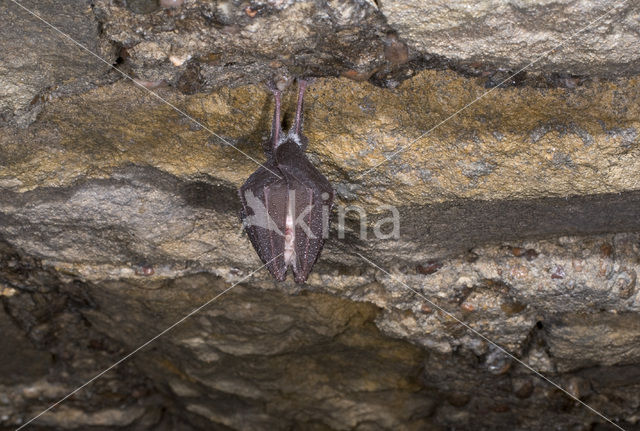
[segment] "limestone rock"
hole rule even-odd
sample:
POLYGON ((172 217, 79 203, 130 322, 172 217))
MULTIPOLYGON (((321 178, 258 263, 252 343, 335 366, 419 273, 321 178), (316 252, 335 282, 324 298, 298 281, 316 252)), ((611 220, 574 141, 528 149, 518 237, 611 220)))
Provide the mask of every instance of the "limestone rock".
POLYGON ((479 1, 467 0, 451 2, 445 0, 428 2, 410 0, 406 1, 381 1, 381 10, 390 24, 408 44, 412 48, 423 53, 436 54, 452 60, 470 64, 490 64, 515 71, 525 67, 530 70, 579 75, 609 75, 637 74, 640 70, 637 46, 640 41, 637 30, 640 11, 636 2, 591 2, 575 0, 549 1, 503 1, 497 0, 479 1))
POLYGON ((639 339, 640 205, 640 96, 637 65, 637 4, 619 6, 590 31, 588 41, 540 59, 530 75, 502 79, 549 48, 560 36, 604 12, 604 4, 570 1, 443 3, 348 1, 215 1, 97 0, 93 2, 21 2, 108 62, 97 60, 9 0, 0 6, 0 113, 0 427, 15 429, 96 376, 90 383, 33 422, 40 429, 202 430, 285 429, 338 430, 511 429, 601 429, 607 422, 570 397, 576 397, 626 429, 637 428, 639 339), (263 269, 239 223, 237 189, 264 159, 260 143, 269 135, 272 100, 263 83, 276 78, 285 88, 284 109, 289 118, 294 108, 291 77, 314 74, 305 105, 305 131, 309 139, 308 158, 332 181, 338 198, 329 239, 306 285, 274 282, 263 269), (568 391, 563 393, 534 372, 539 372, 568 391))

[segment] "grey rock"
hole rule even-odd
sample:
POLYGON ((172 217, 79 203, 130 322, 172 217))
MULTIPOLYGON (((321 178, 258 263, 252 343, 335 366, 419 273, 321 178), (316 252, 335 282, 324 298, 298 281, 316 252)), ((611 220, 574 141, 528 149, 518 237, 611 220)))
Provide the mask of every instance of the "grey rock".
MULTIPOLYGON (((508 77, 510 70, 531 61, 561 35, 593 18, 606 4, 571 2, 422 4, 360 1, 177 2, 99 0, 92 2, 23 2, 157 95, 144 91, 10 2, 0 5, 1 88, 0 182, 0 428, 15 429, 103 371, 115 366, 33 423, 40 429, 192 430, 269 429, 297 430, 550 429, 589 429, 605 427, 605 421, 539 376, 539 372, 626 429, 637 428, 640 399, 639 348, 640 196, 637 177, 638 120, 637 63, 637 6, 630 1, 590 33, 588 41, 539 60, 535 70, 555 76, 553 88, 515 77, 432 133, 427 130, 508 77), (256 166, 237 150, 261 161, 260 141, 268 134, 272 100, 260 86, 241 85, 305 75, 325 76, 311 86, 306 103, 310 160, 332 179, 338 198, 335 217, 344 207, 358 205, 368 220, 362 225, 353 212, 344 219, 344 231, 334 224, 322 255, 305 286, 271 280, 239 226, 237 188, 256 166), (398 235, 374 235, 392 211, 392 202, 400 220, 398 235), (199 125, 165 104, 165 100, 197 119, 199 125), (395 158, 396 150, 410 142, 417 145, 395 158), (387 156, 391 160, 360 177, 387 156)), ((291 113, 292 95, 287 91, 284 111, 291 113)))
POLYGON ((92 11, 91 2, 83 0, 42 2, 26 0, 20 2, 28 11, 9 1, 0 4, 0 37, 2 41, 0 68, 0 124, 9 121, 24 127, 32 122, 47 102, 53 99, 92 88, 96 82, 105 82, 109 66, 115 59, 111 46, 99 40, 99 24, 92 11), (79 48, 74 41, 106 60, 106 64, 79 48), (28 12, 40 16, 46 23, 28 12), (69 36, 72 40, 61 34, 69 36))
POLYGON ((640 9, 636 2, 588 2, 575 0, 522 2, 524 1, 436 1, 427 3, 415 0, 397 2, 393 1, 381 2, 381 10, 390 24, 411 48, 423 54, 436 54, 451 60, 466 63, 492 64, 495 68, 504 68, 516 71, 526 67, 528 70, 593 76, 598 75, 610 76, 640 73, 640 67, 637 46, 640 42, 638 31, 640 9))

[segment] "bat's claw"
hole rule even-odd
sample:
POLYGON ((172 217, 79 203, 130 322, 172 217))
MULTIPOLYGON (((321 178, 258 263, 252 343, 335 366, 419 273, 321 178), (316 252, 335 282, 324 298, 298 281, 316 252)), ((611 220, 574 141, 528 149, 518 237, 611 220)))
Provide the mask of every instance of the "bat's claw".
POLYGON ((284 76, 277 79, 267 81, 265 85, 271 92, 275 94, 276 92, 283 93, 290 84, 292 80, 289 78, 284 76))
POLYGON ((264 84, 268 90, 269 90, 272 92, 278 90, 278 89, 275 82, 276 81, 270 80, 264 83, 264 84))

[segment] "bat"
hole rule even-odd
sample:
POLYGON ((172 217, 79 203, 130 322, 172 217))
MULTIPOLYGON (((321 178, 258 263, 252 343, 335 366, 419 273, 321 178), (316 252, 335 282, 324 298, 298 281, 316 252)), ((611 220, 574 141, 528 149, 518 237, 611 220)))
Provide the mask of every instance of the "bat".
POLYGON ((250 176, 240 189, 241 208, 240 217, 250 240, 259 257, 276 280, 284 282, 289 267, 291 267, 295 282, 304 284, 321 252, 329 221, 329 213, 333 203, 334 194, 331 184, 310 162, 304 153, 308 142, 302 131, 304 93, 307 82, 299 79, 299 84, 295 120, 287 134, 283 133, 281 126, 281 92, 273 85, 272 90, 275 100, 275 107, 270 138, 262 144, 268 160, 250 176))

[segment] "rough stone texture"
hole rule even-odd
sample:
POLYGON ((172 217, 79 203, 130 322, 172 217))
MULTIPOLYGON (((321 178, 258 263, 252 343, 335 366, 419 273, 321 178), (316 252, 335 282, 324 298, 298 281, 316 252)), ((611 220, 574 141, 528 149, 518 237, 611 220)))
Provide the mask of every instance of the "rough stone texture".
POLYGON ((33 121, 46 102, 70 94, 90 88, 91 84, 105 79, 115 53, 109 43, 98 38, 99 26, 90 6, 90 2, 82 0, 43 2, 33 0, 21 0, 21 4, 43 18, 52 25, 106 60, 107 64, 101 63, 96 58, 72 45, 70 41, 62 37, 52 29, 10 1, 3 2, 0 6, 0 36, 2 43, 0 54, 0 122, 11 121, 23 127, 33 121))
MULTIPOLYGON (((499 87, 502 76, 555 41, 564 24, 573 28, 598 13, 605 4, 557 2, 498 5, 482 1, 467 14, 453 13, 467 3, 450 4, 446 21, 437 2, 421 6, 423 15, 409 2, 381 3, 379 12, 370 2, 241 2, 186 1, 177 8, 163 8, 164 1, 23 2, 134 78, 135 83, 77 48, 9 1, 1 5, 0 111, 0 428, 14 429, 233 284, 238 285, 37 420, 33 429, 211 430, 247 429, 364 430, 401 429, 550 429, 608 429, 606 422, 455 321, 460 319, 628 430, 640 428, 640 329, 637 275, 640 270, 639 89, 636 54, 629 49, 637 36, 638 5, 630 1, 590 34, 591 43, 541 60, 537 78, 519 76, 499 87), (237 188, 256 167, 263 158, 259 144, 267 135, 273 106, 263 82, 303 74, 320 76, 309 88, 305 109, 310 158, 335 186, 338 198, 330 239, 306 286, 273 282, 261 266, 239 224, 237 188), (400 219, 400 238, 375 239, 374 232, 391 212, 386 204, 396 205, 400 219), (365 239, 354 211, 347 213, 342 239, 339 221, 347 205, 358 205, 367 215, 365 239), (448 44, 421 19, 447 27, 448 44), (514 37, 485 31, 483 22, 493 29, 517 30, 514 37), (139 86, 145 87, 201 123, 191 120, 139 86), (495 56, 473 53, 487 44, 495 46, 495 56), (356 254, 360 252, 392 275, 371 266, 356 254), (461 114, 423 135, 461 108, 461 114), (532 39, 531 51, 516 44, 532 39)), ((293 107, 293 91, 287 91, 283 104, 290 118, 293 107)))
POLYGON ((253 82, 264 82, 265 78, 291 73, 298 75, 337 75, 341 73, 362 74, 365 79, 384 64, 383 41, 387 28, 381 15, 365 1, 298 2, 294 1, 245 2, 229 1, 186 1, 178 9, 163 9, 156 1, 117 2, 106 0, 95 1, 96 15, 103 25, 104 37, 126 52, 127 65, 136 78, 154 83, 172 83, 183 92, 191 93, 225 85, 253 82), (138 7, 141 3, 148 7, 143 14, 138 7))
POLYGON ((640 17, 640 9, 636 1, 545 0, 532 2, 519 0, 507 1, 496 0, 482 1, 466 0, 453 2, 444 0, 425 2, 417 0, 404 1, 380 1, 381 9, 388 22, 410 46, 418 52, 434 54, 463 63, 491 64, 504 68, 518 70, 531 64, 530 70, 582 75, 619 75, 640 72, 640 59, 637 48, 640 38, 637 30, 640 17))
MULTIPOLYGON (((451 72, 423 72, 393 91, 342 79, 318 80, 309 91, 306 108, 309 151, 346 201, 356 199, 371 210, 375 204, 418 205, 462 199, 524 199, 625 192, 640 188, 640 177, 631 173, 639 171, 638 145, 640 125, 640 86, 637 78, 621 79, 613 82, 585 84, 579 88, 542 91, 529 87, 501 89, 488 94, 457 117, 416 141, 425 132, 485 92, 482 79, 465 79, 451 72), (386 162, 370 174, 364 172, 382 162, 386 162)), ((0 141, 4 147, 2 180, 21 192, 48 184, 67 185, 82 177, 106 177, 110 169, 126 164, 152 165, 184 178, 207 174, 238 187, 256 167, 242 154, 151 95, 127 82, 121 82, 49 105, 31 130, 3 128, 0 141)), ((158 94, 257 161, 265 160, 257 143, 268 134, 272 103, 261 87, 246 86, 186 97, 164 89, 158 94)), ((291 96, 286 100, 289 114, 294 105, 291 96)))

